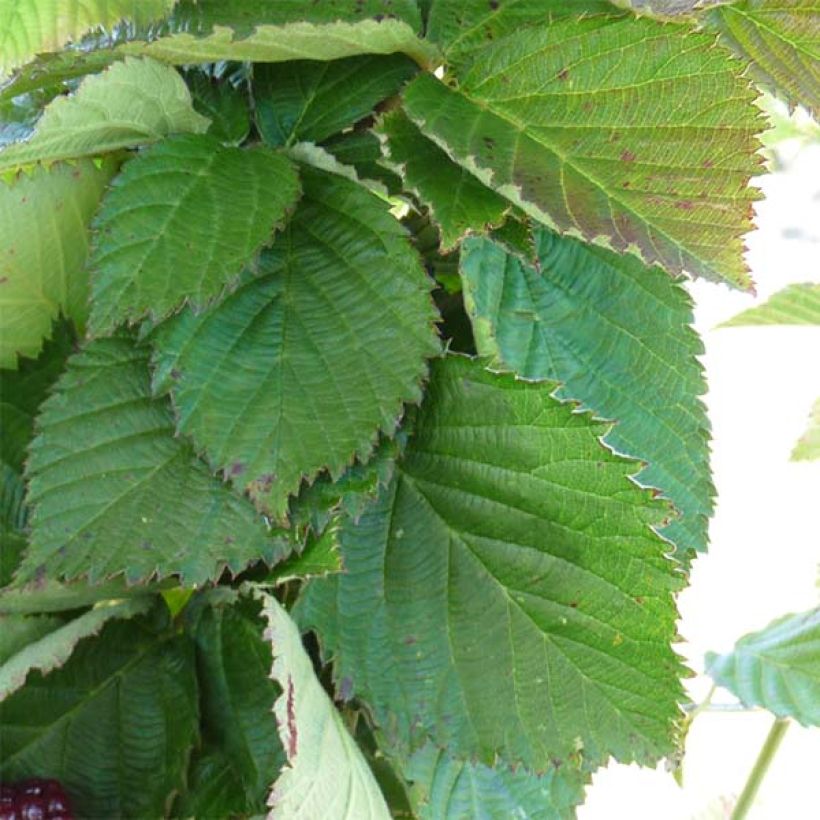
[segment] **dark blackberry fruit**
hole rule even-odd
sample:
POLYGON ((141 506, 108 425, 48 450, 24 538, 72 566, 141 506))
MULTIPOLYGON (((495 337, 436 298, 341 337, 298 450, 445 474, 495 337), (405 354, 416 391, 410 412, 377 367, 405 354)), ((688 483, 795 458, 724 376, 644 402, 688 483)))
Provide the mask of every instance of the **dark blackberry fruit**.
POLYGON ((0 820, 74 820, 69 799, 59 782, 52 779, 29 779, 18 783, 8 784, 0 784, 0 820))

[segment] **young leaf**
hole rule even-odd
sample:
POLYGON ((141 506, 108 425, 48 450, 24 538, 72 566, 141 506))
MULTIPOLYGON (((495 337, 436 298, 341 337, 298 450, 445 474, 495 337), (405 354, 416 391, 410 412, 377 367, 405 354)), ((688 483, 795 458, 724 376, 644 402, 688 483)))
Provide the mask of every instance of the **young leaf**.
POLYGON ((121 22, 144 24, 161 17, 174 5, 174 0, 84 0, 80 3, 69 0, 0 0, 0 77, 38 54, 58 49, 89 31, 100 28, 109 28, 121 22))
POLYGON ((674 591, 681 581, 662 541, 649 527, 661 525, 667 507, 630 481, 639 466, 603 447, 599 439, 609 428, 551 397, 553 385, 526 382, 485 370, 478 361, 453 356, 435 365, 426 400, 393 482, 357 523, 345 525, 340 536, 345 573, 310 582, 297 610, 303 626, 315 627, 335 666, 342 691, 363 697, 389 740, 401 748, 422 742, 427 734, 454 755, 492 764, 497 755, 540 771, 569 758, 653 761, 672 750, 683 669, 669 645, 675 635, 674 591))
POLYGON ((396 110, 383 117, 378 130, 384 137, 386 164, 403 177, 405 190, 413 191, 429 209, 432 217, 440 229, 441 250, 445 252, 455 247, 466 234, 473 232, 480 233, 501 223, 511 206, 505 199, 481 183, 465 169, 454 163, 441 148, 424 136, 402 111, 396 110))
POLYGON ((82 160, 73 166, 63 165, 49 169, 38 168, 29 176, 21 176, 12 186, 0 183, 0 329, 0 368, 15 368, 18 355, 35 358, 51 331, 53 321, 62 313, 82 328, 87 317, 88 279, 84 267, 88 250, 88 226, 108 182, 116 171, 117 163, 109 159, 99 168, 90 160, 82 160))
POLYGON ((25 622, 42 623, 42 617, 53 622, 54 628, 46 633, 32 638, 14 654, 4 656, 0 665, 0 702, 24 684, 29 673, 37 669, 44 675, 65 664, 79 641, 97 634, 108 621, 115 618, 130 618, 148 611, 154 601, 146 596, 123 602, 91 609, 78 617, 63 623, 51 616, 13 615, 0 615, 0 623, 4 636, 7 631, 4 623, 11 619, 21 619, 25 622))
POLYGON ((147 54, 161 60, 178 64, 224 60, 247 60, 271 63, 301 59, 330 60, 361 54, 389 54, 402 51, 424 66, 435 58, 436 50, 416 34, 421 24, 414 0, 341 0, 310 3, 281 0, 236 0, 181 0, 167 20, 152 35, 149 42, 130 42, 120 47, 123 52, 147 54))
POLYGON ((761 631, 747 635, 739 640, 732 652, 722 655, 708 653, 706 657, 706 670, 718 684, 727 688, 747 706, 762 706, 781 718, 792 717, 805 726, 820 726, 820 608, 803 613, 787 615, 774 621, 761 631))
POLYGON ((274 815, 283 820, 313 817, 348 817, 366 820, 388 820, 390 815, 378 786, 361 752, 345 727, 340 715, 315 676, 313 665, 302 644, 299 629, 274 597, 264 596, 264 605, 274 656, 272 677, 283 687, 274 707, 288 763, 273 787, 269 800, 274 815))
POLYGON ((280 226, 297 201, 300 191, 296 169, 286 157, 262 147, 247 149, 223 146, 216 137, 205 135, 181 135, 151 146, 126 165, 106 196, 95 224, 96 236, 89 263, 91 271, 93 300, 90 322, 92 333, 107 334, 124 321, 134 322, 149 314, 154 318, 165 318, 187 301, 200 308, 227 288, 280 226))
POLYGON ((33 507, 31 545, 19 574, 21 581, 42 576, 71 579, 86 575, 91 583, 122 573, 130 583, 177 573, 191 586, 218 576, 226 566, 236 573, 253 560, 281 558, 282 545, 268 536, 264 525, 249 504, 209 474, 186 441, 174 437, 174 420, 167 402, 151 398, 147 354, 125 336, 94 341, 70 360, 67 370, 41 411, 38 436, 32 443, 28 465, 29 499, 33 507))
POLYGON ((530 820, 555 820, 574 817, 574 808, 584 800, 584 775, 568 766, 550 769, 544 774, 536 775, 520 767, 514 770, 498 762, 493 768, 479 763, 454 759, 431 743, 427 743, 413 755, 403 768, 403 776, 411 782, 410 798, 419 820, 441 820, 445 818, 472 818, 476 820, 490 820, 494 818, 526 818, 530 820))
POLYGON ((304 167, 302 174, 305 196, 284 233, 260 260, 260 276, 247 276, 237 290, 209 312, 198 316, 189 310, 157 329, 155 389, 172 391, 180 431, 189 434, 213 464, 246 488, 261 509, 278 518, 284 515, 289 495, 297 491, 303 478, 313 479, 324 467, 335 477, 356 457, 365 458, 372 450, 378 431, 393 432, 405 402, 419 401, 427 362, 439 349, 432 323, 435 315, 429 294, 430 284, 400 227, 381 200, 350 180, 304 167))
POLYGON ((816 118, 820 116, 820 8, 815 0, 744 0, 740 2, 723 4, 704 12, 703 24, 720 31, 722 40, 750 61, 756 76, 792 101, 806 106, 816 118))
POLYGON ((24 142, 11 144, 0 151, 0 172, 36 163, 99 155, 121 149, 155 142, 170 134, 187 132, 202 133, 208 128, 209 121, 194 110, 189 92, 183 80, 174 69, 151 60, 130 58, 113 65, 101 74, 88 77, 73 95, 58 97, 48 105, 30 138, 24 142))
POLYGON ((820 284, 805 283, 790 285, 774 294, 764 303, 746 310, 723 323, 720 327, 760 325, 820 325, 820 284))
POLYGON ((792 461, 811 460, 820 459, 820 398, 814 404, 810 415, 808 427, 803 435, 796 443, 791 455, 792 461))
POLYGON ((271 145, 283 145, 301 141, 319 142, 352 125, 372 112, 379 102, 397 93, 401 86, 417 72, 417 66, 404 55, 395 54, 390 56, 364 55, 331 62, 299 61, 257 66, 254 72, 253 85, 256 121, 262 138, 271 145))
POLYGON ((742 65, 706 35, 689 33, 683 27, 642 19, 596 17, 566 20, 512 34, 482 49, 458 73, 458 88, 452 88, 427 73, 413 80, 404 93, 405 109, 422 131, 458 162, 539 221, 560 232, 638 254, 647 263, 658 262, 672 273, 683 271, 743 287, 751 284, 742 259, 742 236, 751 229, 752 202, 759 195, 747 185, 750 176, 761 171, 756 134, 764 129, 764 119, 754 103, 755 92, 742 74, 742 65))
POLYGON ((526 379, 559 381, 559 397, 578 401, 601 417, 618 421, 606 440, 618 451, 647 462, 637 477, 639 483, 660 489, 683 514, 663 531, 676 546, 681 560, 707 548, 707 523, 714 493, 709 470, 709 425, 700 395, 707 389, 697 355, 703 352, 702 342, 692 328, 692 301, 680 285, 657 267, 649 268, 636 259, 541 229, 535 231, 537 262, 530 266, 489 238, 468 239, 462 248, 460 266, 466 305, 472 320, 479 354, 493 356, 495 366, 510 369, 526 379))
POLYGON ((99 637, 84 639, 64 666, 43 677, 36 671, 30 675, 27 684, 5 700, 0 711, 0 737, 3 753, 0 763, 0 776, 5 782, 35 776, 59 779, 71 795, 78 817, 162 817, 169 797, 182 786, 185 765, 197 732, 197 697, 192 645, 170 628, 167 616, 158 611, 149 616, 108 623, 99 637))
MULTIPOLYGON (((268 787, 284 764, 284 753, 279 738, 273 705, 280 692, 279 687, 270 678, 272 656, 270 644, 263 638, 263 623, 257 603, 222 594, 222 590, 212 590, 193 600, 187 610, 187 630, 196 646, 200 690, 201 720, 207 760, 201 756, 198 765, 218 774, 223 787, 216 790, 231 808, 224 816, 249 813, 262 814, 265 810, 268 787), (231 790, 224 789, 228 780, 238 783, 239 788, 231 799, 231 790), (218 764, 222 763, 230 774, 228 778, 218 764)), ((190 784, 179 806, 179 817, 214 817, 215 805, 203 797, 214 798, 213 784, 201 779, 198 784, 190 784)))

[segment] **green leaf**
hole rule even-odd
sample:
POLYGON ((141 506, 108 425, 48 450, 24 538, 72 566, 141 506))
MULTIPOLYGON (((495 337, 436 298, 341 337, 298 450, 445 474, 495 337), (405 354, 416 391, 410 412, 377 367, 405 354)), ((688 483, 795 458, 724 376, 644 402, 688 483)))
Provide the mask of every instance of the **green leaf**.
POLYGON ((464 55, 493 41, 532 25, 551 25, 563 17, 574 16, 581 12, 586 15, 604 14, 610 16, 614 10, 609 0, 586 0, 570 3, 565 0, 492 0, 433 0, 427 28, 427 37, 441 44, 450 60, 464 55))
POLYGON ((35 776, 59 779, 70 794, 78 817, 163 817, 169 797, 182 785, 186 762, 197 732, 197 695, 192 646, 187 639, 174 633, 166 614, 158 610, 150 616, 108 622, 99 637, 82 640, 64 667, 44 676, 34 671, 25 685, 5 700, 0 711, 0 734, 3 750, 0 773, 5 782, 35 776))
POLYGON ((199 783, 191 784, 181 800, 177 815, 187 817, 214 817, 216 808, 210 801, 215 798, 225 801, 226 815, 264 813, 268 788, 284 764, 284 754, 279 737, 272 705, 281 692, 269 675, 273 661, 270 644, 263 638, 263 624, 257 603, 223 594, 225 590, 212 590, 194 600, 187 609, 187 630, 196 644, 205 755, 201 755, 196 768, 199 783), (218 778, 218 786, 204 778, 205 769, 218 778), (238 783, 239 789, 228 789, 229 782, 238 783))
POLYGON ((73 95, 58 97, 48 105, 28 141, 9 145, 0 151, 0 172, 37 163, 99 155, 117 150, 155 142, 170 134, 187 132, 200 133, 207 129, 209 121, 194 110, 189 92, 183 80, 174 69, 151 60, 129 58, 112 66, 100 74, 88 77, 73 95))
POLYGON ((0 305, 0 368, 15 368, 18 355, 33 358, 37 356, 51 331, 53 321, 62 313, 82 328, 87 317, 88 281, 84 266, 88 250, 88 226, 108 182, 116 171, 117 163, 109 159, 99 169, 91 160, 82 160, 74 166, 63 165, 46 170, 41 168, 19 179, 11 186, 0 183, 0 305))
POLYGON ((432 325, 435 314, 429 295, 430 285, 401 228, 388 212, 386 204, 354 182, 305 167, 302 173, 305 196, 285 231, 259 262, 261 276, 246 276, 236 291, 208 313, 197 315, 189 310, 157 329, 155 389, 171 391, 178 416, 178 430, 191 436, 213 464, 246 488, 261 510, 281 519, 289 495, 297 491, 303 478, 312 479, 325 467, 336 478, 355 457, 367 458, 380 430, 392 433, 400 417, 403 403, 420 400, 420 382, 426 371, 425 358, 437 354, 439 347, 432 325))
MULTIPOLYGON (((0 533, 21 533, 25 528, 28 514, 28 510, 25 498, 25 486, 21 474, 4 462, 0 461, 0 533)), ((0 581, 1 586, 7 581, 0 581)), ((0 577, 4 577, 4 573, 0 573, 0 577)))
POLYGON ((379 140, 371 130, 356 130, 337 135, 324 143, 324 147, 340 162, 355 168, 360 179, 376 180, 382 183, 391 195, 398 195, 403 188, 401 178, 381 164, 382 154, 379 140))
POLYGON ((360 750, 348 732, 339 714, 315 675, 312 662, 304 649, 298 627, 274 597, 264 596, 264 612, 269 624, 269 633, 274 655, 272 677, 281 685, 283 692, 276 702, 274 708, 288 764, 274 785, 268 802, 275 816, 283 819, 317 817, 347 817, 365 820, 388 820, 390 814, 377 784, 360 750))
POLYGON ((404 55, 395 54, 390 56, 364 55, 331 62, 299 61, 257 66, 254 71, 253 86, 256 122, 261 135, 270 145, 283 145, 301 141, 319 142, 357 122, 369 114, 379 102, 397 93, 401 86, 417 72, 417 66, 404 55))
POLYGON ((234 84, 229 76, 222 76, 219 72, 193 68, 183 74, 192 96, 194 109, 211 121, 207 132, 224 143, 230 145, 240 145, 250 133, 249 92, 246 81, 234 84))
POLYGON ((476 53, 471 63, 458 70, 458 87, 451 87, 427 74, 414 79, 404 92, 405 110, 422 130, 460 164, 547 227, 618 250, 636 253, 647 263, 658 262, 672 273, 687 272, 742 287, 751 285, 742 258, 742 236, 751 229, 752 202, 760 195, 746 184, 761 168, 756 136, 766 125, 754 101, 756 93, 742 74, 742 65, 707 35, 691 33, 684 27, 642 19, 593 17, 567 20, 509 35, 476 53))
POLYGON ((40 53, 56 50, 94 29, 111 27, 123 21, 142 24, 163 16, 174 4, 173 0, 86 0, 80 3, 68 0, 0 0, 0 77, 40 53))
POLYGON ((791 455, 792 461, 811 460, 820 459, 820 398, 814 404, 810 415, 808 427, 803 435, 795 445, 791 455))
POLYGON ((610 754, 623 761, 650 762, 672 751, 683 669, 669 644, 676 637, 673 593, 682 582, 662 540, 649 529, 662 523, 667 507, 630 481, 639 466, 600 444, 609 427, 552 398, 554 385, 524 382, 485 370, 478 361, 452 356, 436 364, 421 412, 393 482, 356 524, 348 523, 340 534, 345 573, 310 582, 297 608, 300 624, 316 628, 328 655, 334 658, 341 693, 354 692, 366 702, 392 745, 422 745, 427 735, 454 755, 492 764, 497 755, 539 771, 569 758, 600 762, 610 754))
MULTIPOLYGON (((4 664, 28 646, 35 643, 63 625, 63 621, 60 617, 44 616, 0 615, 0 680, 2 682, 4 664)), ((23 679, 19 683, 24 681, 27 670, 23 669, 23 679)), ((10 678, 6 678, 5 685, 9 685, 10 678)), ((14 686, 9 691, 18 687, 14 686)))
POLYGON ((106 196, 95 222, 96 236, 89 264, 91 270, 93 299, 90 324, 93 333, 107 334, 124 321, 134 322, 149 314, 155 319, 166 317, 186 301, 199 308, 216 298, 236 277, 274 233, 294 207, 300 192, 296 169, 286 157, 262 147, 247 149, 222 146, 216 137, 205 135, 180 135, 147 149, 126 165, 106 196))
POLYGON ((386 163, 404 178, 404 189, 411 191, 429 208, 432 218, 439 227, 441 242, 441 250, 445 252, 453 248, 469 233, 480 233, 502 222, 510 206, 505 199, 479 182, 472 174, 452 161, 442 149, 422 135, 418 129, 399 109, 386 115, 382 120, 378 131, 384 136, 386 163))
POLYGON ((210 474, 185 440, 174 438, 174 421, 168 402, 151 398, 147 354, 123 336, 94 341, 72 359, 54 394, 44 404, 39 420, 39 434, 32 444, 27 468, 30 502, 33 508, 31 546, 19 574, 21 581, 43 576, 71 579, 86 575, 90 583, 121 573, 131 583, 178 573, 192 586, 218 576, 226 566, 235 574, 253 560, 273 561, 282 554, 283 546, 268 536, 263 523, 248 504, 210 474))
POLYGON ((268 579, 268 583, 281 584, 294 579, 303 580, 315 577, 323 577, 342 570, 341 557, 339 552, 338 535, 338 527, 330 525, 319 536, 309 537, 306 545, 301 552, 294 553, 286 560, 275 567, 268 579))
POLYGON ((0 428, 2 432, 0 439, 0 459, 16 471, 21 473, 28 444, 33 434, 34 420, 40 405, 65 367, 66 360, 73 347, 73 334, 66 323, 58 323, 55 328, 52 339, 46 341, 37 359, 24 359, 20 361, 18 371, 0 369, 0 428))
POLYGON ((721 655, 709 652, 706 657, 706 670, 718 684, 727 688, 747 706, 761 706, 781 718, 792 717, 804 726, 820 726, 820 609, 816 608, 807 612, 787 615, 776 620, 760 631, 745 636, 738 641, 732 652, 721 655))
POLYGON ((282 62, 300 59, 330 60, 361 54, 387 54, 403 52, 425 66, 435 59, 436 48, 416 35, 421 23, 414 0, 329 0, 308 4, 300 0, 235 0, 229 3, 219 0, 182 0, 164 24, 153 32, 149 43, 129 42, 119 48, 127 53, 143 53, 164 61, 179 64, 225 60, 247 60, 255 62, 282 62))
POLYGON ((64 623, 52 616, 40 616, 0 615, 0 633, 6 636, 6 623, 15 620, 22 623, 35 622, 38 629, 44 620, 54 627, 47 632, 34 635, 13 654, 5 654, 0 665, 0 702, 22 686, 31 671, 38 670, 44 675, 64 665, 80 641, 93 635, 97 635, 108 621, 115 618, 130 618, 148 611, 153 603, 152 599, 146 596, 119 603, 94 608, 74 619, 64 623))
POLYGON ((720 327, 759 325, 820 325, 820 284, 806 283, 802 284, 793 284, 777 292, 764 303, 744 311, 721 324, 720 327))
POLYGON ((539 229, 535 233, 538 262, 530 266, 491 239, 468 239, 463 246, 460 265, 466 305, 472 320, 479 354, 493 356, 495 366, 511 370, 526 379, 560 381, 559 398, 577 401, 600 417, 617 421, 606 441, 617 450, 647 463, 636 479, 642 484, 660 489, 683 514, 662 531, 677 546, 680 559, 707 548, 707 526, 714 494, 709 471, 709 424, 700 395, 707 390, 702 368, 696 357, 703 352, 702 343, 692 327, 692 301, 681 285, 657 267, 648 268, 637 259, 539 229))
POLYGON ((720 5, 705 12, 703 16, 703 24, 720 32, 722 40, 750 62, 757 79, 783 93, 792 101, 806 106, 816 117, 820 117, 820 7, 815 0, 744 0, 735 3, 720 5))
POLYGON ((526 818, 530 820, 563 820, 574 817, 574 807, 584 800, 584 775, 563 765, 560 769, 551 768, 545 774, 535 775, 520 767, 513 770, 499 762, 492 768, 479 763, 455 759, 428 742, 408 762, 402 773, 413 784, 409 790, 414 809, 420 820, 443 820, 447 818, 470 818, 474 820, 493 820, 497 818, 526 818))

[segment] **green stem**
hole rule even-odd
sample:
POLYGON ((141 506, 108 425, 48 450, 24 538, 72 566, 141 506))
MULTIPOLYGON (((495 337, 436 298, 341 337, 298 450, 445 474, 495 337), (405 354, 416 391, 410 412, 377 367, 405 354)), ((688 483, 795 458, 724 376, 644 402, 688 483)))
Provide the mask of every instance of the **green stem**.
POLYGON ((781 743, 789 724, 788 719, 776 719, 773 724, 766 738, 759 754, 731 816, 731 820, 743 820, 747 815, 754 802, 756 795, 768 769, 781 743))

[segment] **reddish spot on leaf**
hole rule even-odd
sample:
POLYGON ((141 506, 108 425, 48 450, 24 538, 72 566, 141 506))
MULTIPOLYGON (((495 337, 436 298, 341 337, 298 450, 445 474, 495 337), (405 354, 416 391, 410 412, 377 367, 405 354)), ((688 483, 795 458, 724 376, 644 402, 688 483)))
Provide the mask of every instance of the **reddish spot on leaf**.
POLYGON ((713 167, 714 164, 712 160, 711 160, 706 159, 703 163, 703 168, 707 169, 713 167))
POLYGON ((686 210, 688 211, 693 209, 694 205, 692 201, 688 200, 682 200, 675 203, 675 207, 679 209, 686 210))
POLYGON ((296 754, 297 750, 298 733, 297 729, 295 711, 295 704, 294 685, 291 677, 289 674, 287 688, 287 722, 289 735, 288 740, 288 758, 292 761, 296 754))
POLYGON ((626 162, 631 162, 635 161, 636 157, 634 153, 628 150, 624 150, 620 156, 621 161, 626 162))
POLYGON ((571 608, 577 608, 578 606, 578 602, 576 601, 572 601, 568 603, 571 608))
POLYGON ((566 80, 568 76, 569 73, 567 68, 563 68, 558 72, 557 77, 560 80, 566 80))
POLYGON ((412 645, 416 643, 418 639, 414 636, 408 636, 404 639, 403 643, 406 645, 412 645))
POLYGON ((4 276, 0 277, 0 285, 3 284, 4 284, 8 281, 8 277, 7 276, 4 276))
POLYGON ((628 180, 627 180, 622 183, 622 187, 624 188, 628 188, 631 186, 631 182, 628 180))
POLYGON ((236 462, 230 466, 230 476, 236 476, 240 475, 244 472, 246 468, 244 464, 240 462, 236 462))
POLYGON ((636 596, 634 600, 638 604, 642 606, 644 602, 644 598, 640 596, 636 596))

